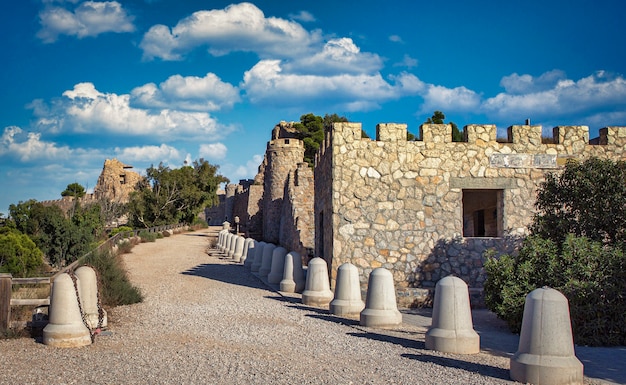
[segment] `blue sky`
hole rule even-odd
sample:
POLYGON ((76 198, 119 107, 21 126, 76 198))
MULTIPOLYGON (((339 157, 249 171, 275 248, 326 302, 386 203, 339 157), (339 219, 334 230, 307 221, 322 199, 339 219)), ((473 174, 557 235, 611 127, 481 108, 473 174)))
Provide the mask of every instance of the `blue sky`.
POLYGON ((92 190, 106 158, 116 158, 145 174, 146 167, 160 163, 179 168, 184 161, 202 158, 220 166, 220 172, 234 182, 255 176, 273 126, 281 120, 298 121, 302 114, 336 113, 358 123, 373 137, 377 122, 407 123, 412 133, 437 109, 462 128, 465 124, 495 123, 501 131, 528 118, 548 132, 556 125, 588 125, 593 138, 601 127, 626 124, 626 3, 620 0, 522 1, 340 1, 272 0, 238 4, 226 1, 144 0, 123 1, 25 0, 7 2, 0 17, 2 61, 0 103, 0 212, 6 214, 9 204, 30 199, 56 199, 69 183, 77 182, 92 190))

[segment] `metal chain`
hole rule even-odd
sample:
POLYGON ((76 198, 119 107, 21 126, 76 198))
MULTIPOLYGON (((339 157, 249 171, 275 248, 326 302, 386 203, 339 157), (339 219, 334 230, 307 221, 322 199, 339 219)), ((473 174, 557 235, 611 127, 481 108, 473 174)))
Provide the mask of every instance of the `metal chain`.
POLYGON ((69 274, 73 282, 80 313, 81 315, 82 321, 85 326, 88 330, 90 335, 91 341, 93 344, 95 341, 95 333, 93 333, 91 328, 89 324, 86 319, 86 315, 83 309, 82 304, 80 298, 79 291, 77 283, 77 278, 73 271, 72 270, 69 274))

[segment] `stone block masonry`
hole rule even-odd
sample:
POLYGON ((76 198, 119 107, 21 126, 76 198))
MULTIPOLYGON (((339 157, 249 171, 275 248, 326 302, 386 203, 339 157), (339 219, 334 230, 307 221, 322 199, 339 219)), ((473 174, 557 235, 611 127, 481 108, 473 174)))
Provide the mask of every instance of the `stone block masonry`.
POLYGON ((541 138, 542 126, 523 125, 508 127, 506 141, 496 141, 496 127, 492 125, 467 125, 464 130, 465 142, 452 142, 451 125, 424 124, 420 128, 421 141, 408 141, 406 124, 378 124, 376 140, 361 139, 361 125, 357 123, 335 123, 326 134, 325 140, 316 158, 315 176, 315 255, 324 258, 328 264, 333 288, 337 268, 348 261, 359 268, 362 288, 366 286, 369 275, 375 268, 384 267, 392 272, 400 304, 404 306, 428 301, 428 296, 418 289, 431 290, 439 279, 452 274, 464 280, 473 292, 481 289, 484 281, 483 254, 488 248, 501 252, 512 252, 518 247, 535 213, 534 205, 537 191, 547 172, 558 172, 569 159, 584 159, 593 156, 618 160, 626 159, 626 127, 608 127, 600 130, 600 137, 589 142, 588 126, 560 126, 553 129, 553 144, 545 144, 541 138))

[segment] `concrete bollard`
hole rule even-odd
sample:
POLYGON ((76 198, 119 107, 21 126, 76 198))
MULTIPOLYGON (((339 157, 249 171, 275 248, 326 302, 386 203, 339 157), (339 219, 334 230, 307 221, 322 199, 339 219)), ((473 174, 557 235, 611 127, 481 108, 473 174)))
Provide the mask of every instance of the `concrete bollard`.
POLYGON ((359 278, 359 273, 357 267, 350 263, 344 263, 337 269, 337 275, 334 298, 330 303, 329 309, 331 314, 340 315, 358 315, 364 309, 365 305, 362 299, 359 278))
POLYGON ((286 249, 282 247, 276 247, 273 252, 270 271, 268 275, 268 283, 273 284, 279 284, 283 277, 284 269, 285 257, 287 253, 286 249))
POLYGON ((308 272, 305 285, 305 289, 302 293, 302 304, 321 307, 326 306, 330 303, 333 298, 333 293, 330 289, 330 286, 328 272, 326 261, 322 258, 316 257, 311 260, 308 265, 308 272))
POLYGON ((258 272, 260 277, 263 279, 267 279, 267 277, 271 269, 272 257, 274 249, 275 251, 276 245, 269 243, 264 246, 262 257, 261 260, 261 264, 258 272))
POLYGON ((285 260, 283 274, 283 278, 280 282, 280 291, 291 293, 299 293, 303 291, 305 286, 304 272, 302 266, 302 262, 300 254, 296 251, 292 251, 285 256, 285 260))
POLYGON ((234 234, 230 234, 230 238, 229 245, 227 252, 227 256, 232 259, 234 255, 237 238, 238 236, 234 234))
POLYGON ((402 314, 398 311, 397 307, 395 290, 392 273, 384 268, 376 268, 371 272, 369 277, 365 309, 360 314, 360 325, 370 327, 388 327, 402 324, 402 314))
POLYGON ((222 253, 226 255, 227 255, 229 250, 231 241, 232 241, 233 235, 232 233, 227 233, 225 236, 224 244, 222 249, 222 253))
POLYGON ((240 262, 244 264, 246 260, 251 249, 254 248, 254 239, 250 238, 246 238, 244 242, 244 245, 242 255, 240 259, 240 262))
POLYGON ((96 273, 93 268, 86 266, 81 266, 74 272, 80 283, 79 291, 81 303, 86 321, 91 329, 102 328, 107 327, 107 314, 105 310, 98 308, 98 290, 96 273), (100 322, 100 310, 102 313, 102 319, 100 322))
POLYGON ((475 354, 480 352, 480 336, 474 331, 467 285, 462 279, 452 276, 447 276, 437 282, 436 286, 431 326, 425 336, 425 345, 427 349, 448 353, 461 354, 475 354))
POLYGON ((265 246, 268 244, 262 241, 258 242, 254 256, 254 258, 253 262, 251 266, 251 270, 252 272, 256 272, 258 273, 262 263, 262 258, 265 246))
POLYGON ((62 273, 55 278, 52 288, 51 295, 49 313, 49 322, 43 330, 43 344, 56 347, 80 347, 92 344, 90 333, 82 320, 75 288, 72 278, 66 273, 62 273))
POLYGON ((243 260, 245 269, 251 269, 252 264, 254 263, 255 257, 256 252, 259 250, 259 242, 251 238, 249 238, 253 241, 249 244, 246 257, 244 261, 243 260))
POLYGON ((564 295, 555 289, 545 287, 536 289, 527 295, 525 303, 518 349, 510 361, 510 375, 513 380, 525 383, 554 385, 569 384, 583 384, 583 364, 576 358, 573 341, 568 301, 564 295))
POLYGON ((235 239, 235 243, 234 252, 232 258, 235 262, 240 262, 243 253, 245 238, 242 236, 236 236, 235 239))
POLYGON ((224 221, 222 225, 224 231, 225 230, 229 232, 230 228, 230 223, 228 221, 224 221))
POLYGON ((218 234, 218 238, 216 246, 217 249, 221 251, 223 250, 224 240, 228 232, 227 230, 221 230, 218 234))

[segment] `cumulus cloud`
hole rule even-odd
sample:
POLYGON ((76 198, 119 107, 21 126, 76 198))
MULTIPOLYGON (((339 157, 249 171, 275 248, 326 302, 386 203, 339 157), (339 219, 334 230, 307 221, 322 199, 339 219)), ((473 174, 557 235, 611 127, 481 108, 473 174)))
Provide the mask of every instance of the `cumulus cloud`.
POLYGON ((227 147, 222 143, 217 143, 201 144, 199 148, 199 157, 202 158, 212 159, 216 160, 225 158, 227 153, 227 147))
POLYGON ((394 62, 394 67, 405 67, 410 69, 418 66, 418 60, 409 56, 410 55, 405 54, 402 61, 395 63, 394 62))
POLYGON ((396 98, 408 92, 414 92, 413 88, 403 88, 407 85, 414 86, 415 80, 407 76, 397 78, 402 80, 392 84, 385 81, 379 73, 367 74, 341 74, 329 76, 291 74, 282 72, 281 62, 277 60, 262 60, 244 74, 244 79, 240 86, 246 93, 251 102, 262 104, 274 104, 286 107, 301 105, 301 103, 322 100, 327 104, 342 108, 350 111, 371 109, 379 107, 379 103, 396 98))
POLYGON ((255 177, 258 172, 259 166, 263 160, 263 155, 255 154, 243 164, 236 165, 236 164, 229 163, 221 165, 219 170, 220 174, 227 176, 231 178, 231 182, 242 179, 251 179, 255 177))
POLYGON ((75 36, 79 38, 90 37, 96 36, 102 33, 111 32, 121 33, 128 32, 133 32, 135 29, 133 22, 134 17, 128 14, 117 1, 95 2, 97 1, 86 1, 77 6, 73 11, 57 6, 49 6, 39 13, 41 28, 36 36, 46 43, 54 43, 60 35, 75 36))
POLYGON ((240 101, 239 90, 231 84, 222 82, 220 78, 211 72, 204 77, 174 75, 158 85, 151 83, 138 87, 131 91, 130 106, 154 109, 172 108, 191 111, 216 111, 226 108, 231 108, 235 103, 240 101))
POLYGON ((397 43, 403 43, 403 39, 398 35, 390 35, 389 37, 389 41, 397 43))
POLYGON ((192 140, 209 135, 213 137, 220 137, 230 131, 229 127, 222 126, 206 112, 188 112, 166 108, 154 111, 145 109, 133 108, 130 104, 130 95, 126 94, 105 93, 98 91, 91 82, 76 84, 72 90, 65 91, 62 98, 58 98, 48 105, 42 102, 34 103, 33 108, 38 127, 54 133, 65 132, 76 132, 83 133, 106 132, 121 135, 153 136, 160 139, 171 139, 192 140))
POLYGON ((186 53, 198 47, 206 47, 213 56, 220 56, 235 51, 255 52, 262 57, 275 56, 282 57, 289 56, 296 57, 307 51, 313 43, 320 41, 320 33, 316 31, 310 33, 296 22, 274 17, 266 17, 260 9, 251 3, 231 4, 224 9, 199 11, 179 21, 173 28, 163 25, 156 25, 150 28, 141 41, 140 46, 144 52, 144 59, 150 60, 156 58, 160 58, 164 60, 181 60, 186 53))
POLYGON ((330 39, 319 52, 289 61, 283 64, 283 70, 287 72, 301 74, 316 74, 325 75, 370 73, 378 71, 383 65, 382 59, 377 54, 361 52, 359 47, 355 44, 351 38, 330 39))
POLYGON ((161 144, 160 146, 152 145, 139 146, 123 147, 125 148, 116 147, 114 151, 115 155, 120 159, 122 159, 126 162, 161 163, 160 162, 168 164, 175 164, 180 163, 182 156, 180 152, 175 148, 165 144, 161 144))
POLYGON ((600 71, 576 81, 566 78, 561 71, 551 71, 537 78, 527 75, 520 75, 514 74, 503 79, 507 92, 499 94, 484 101, 482 109, 488 116, 503 118, 509 117, 516 118, 524 117, 547 118, 553 118, 573 116, 591 116, 597 108, 605 109, 626 108, 626 80, 622 75, 617 76, 600 71))
POLYGON ((431 84, 424 87, 421 94, 424 100, 419 112, 424 113, 431 112, 435 110, 452 111, 471 111, 475 110, 480 106, 481 98, 479 94, 462 86, 461 87, 449 88, 431 84))
POLYGON ((19 127, 15 126, 10 126, 5 128, 1 137, 0 148, 0 155, 4 155, 16 157, 21 161, 26 162, 50 159, 68 159, 72 154, 70 148, 66 146, 59 147, 56 143, 41 140, 41 133, 30 132, 26 132, 19 127))
POLYGON ((299 12, 294 14, 289 14, 289 17, 294 20, 296 20, 302 22, 312 22, 316 21, 316 19, 314 15, 307 11, 303 10, 299 12))

